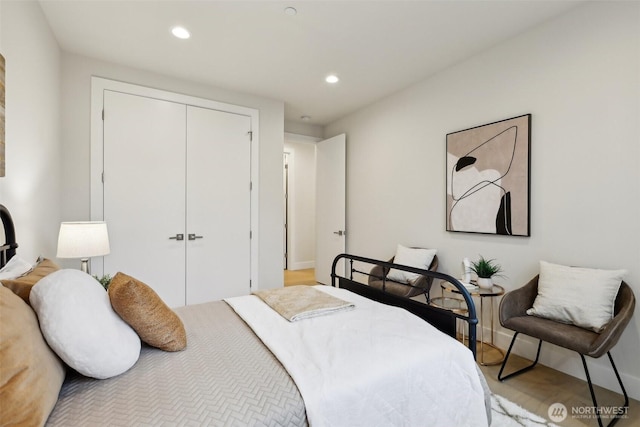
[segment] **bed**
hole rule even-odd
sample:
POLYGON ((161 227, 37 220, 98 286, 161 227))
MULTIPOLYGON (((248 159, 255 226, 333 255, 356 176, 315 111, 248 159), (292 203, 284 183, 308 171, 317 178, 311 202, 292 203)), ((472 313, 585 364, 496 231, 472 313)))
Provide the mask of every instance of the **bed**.
MULTIPOLYGON (((313 286, 313 291, 346 303, 350 309, 293 322, 287 320, 255 295, 234 298, 174 309, 186 329, 187 347, 183 351, 167 352, 143 343, 136 364, 120 375, 100 380, 84 376, 67 367, 59 393, 41 412, 42 422, 50 426, 88 425, 128 425, 341 426, 373 425, 388 426, 427 426, 432 425, 481 426, 490 424, 489 391, 475 363, 475 340, 471 339, 468 349, 454 338, 456 318, 468 323, 470 336, 474 339, 477 320, 471 297, 457 280, 446 275, 347 254, 335 258, 332 274, 333 286, 313 286), (463 316, 370 288, 354 279, 364 263, 383 264, 448 281, 459 287, 469 306, 469 316, 463 316), (347 261, 349 276, 336 272, 341 260, 347 261)), ((0 248, 2 266, 16 254, 15 233, 9 212, 0 205, 6 243, 0 248)), ((4 305, 8 293, 1 287, 4 305)), ((7 309, 1 313, 5 325, 7 309)))

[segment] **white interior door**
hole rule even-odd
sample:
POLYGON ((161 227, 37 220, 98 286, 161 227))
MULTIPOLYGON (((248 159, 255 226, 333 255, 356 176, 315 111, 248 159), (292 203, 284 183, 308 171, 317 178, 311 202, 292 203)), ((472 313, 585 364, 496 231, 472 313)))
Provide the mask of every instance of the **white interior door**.
MULTIPOLYGON (((316 262, 315 266, 316 281, 327 285, 331 285, 331 269, 334 258, 339 254, 345 252, 346 248, 346 146, 346 135, 342 134, 316 143, 316 262)), ((342 260, 337 271, 344 272, 344 264, 342 260)))
POLYGON ((185 149, 184 138, 186 130, 185 113, 186 105, 112 91, 104 91, 104 216, 109 228, 111 254, 104 257, 104 272, 112 275, 121 271, 141 280, 153 288, 169 306, 180 306, 185 304, 185 240, 176 239, 176 234, 184 234, 185 217, 184 204, 185 149))
POLYGON ((251 243, 250 239, 251 221, 251 162, 251 120, 248 116, 189 106, 187 110, 187 183, 186 207, 187 221, 186 231, 187 263, 187 305, 246 294, 250 293, 251 267, 251 243))

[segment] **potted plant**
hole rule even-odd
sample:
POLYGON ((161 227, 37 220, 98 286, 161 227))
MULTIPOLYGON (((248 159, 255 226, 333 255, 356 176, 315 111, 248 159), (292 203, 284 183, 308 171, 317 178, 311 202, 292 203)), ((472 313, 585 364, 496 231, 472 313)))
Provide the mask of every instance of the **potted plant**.
POLYGON ((480 288, 489 289, 493 286, 492 276, 499 276, 502 271, 502 267, 498 264, 492 259, 488 260, 481 256, 480 255, 480 259, 471 263, 471 270, 478 276, 477 283, 480 288))
POLYGON ((103 286, 105 290, 108 290, 108 287, 112 279, 112 277, 108 274, 99 277, 97 275, 93 275, 94 278, 103 286))

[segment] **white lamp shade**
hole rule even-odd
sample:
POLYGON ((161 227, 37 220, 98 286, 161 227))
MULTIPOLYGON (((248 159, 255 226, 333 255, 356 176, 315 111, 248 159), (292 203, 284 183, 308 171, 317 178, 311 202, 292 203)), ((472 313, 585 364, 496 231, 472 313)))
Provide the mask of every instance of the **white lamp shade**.
POLYGON ((60 228, 58 241, 57 258, 86 258, 106 255, 110 253, 107 226, 105 222, 62 222, 60 228))

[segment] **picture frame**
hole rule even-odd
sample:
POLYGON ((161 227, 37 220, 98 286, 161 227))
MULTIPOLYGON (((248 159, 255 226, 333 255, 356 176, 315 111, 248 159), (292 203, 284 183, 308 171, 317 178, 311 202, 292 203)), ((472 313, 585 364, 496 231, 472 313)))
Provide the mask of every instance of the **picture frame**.
POLYGON ((458 232, 530 237, 530 187, 531 113, 446 134, 446 231, 458 232))

